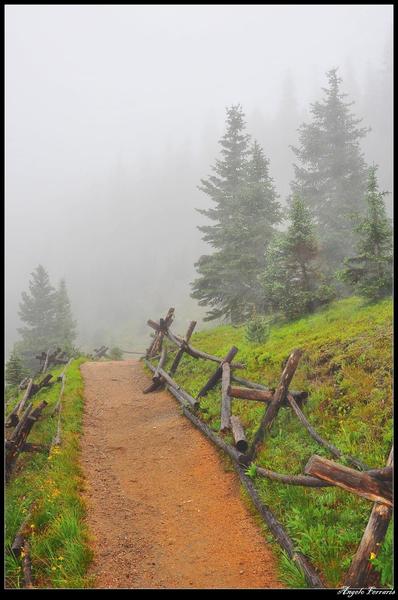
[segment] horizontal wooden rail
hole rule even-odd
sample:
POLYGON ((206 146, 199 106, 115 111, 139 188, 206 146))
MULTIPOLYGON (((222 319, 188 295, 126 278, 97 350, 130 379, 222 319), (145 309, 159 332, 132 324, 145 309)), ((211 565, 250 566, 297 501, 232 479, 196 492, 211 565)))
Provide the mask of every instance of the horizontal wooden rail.
POLYGON ((304 470, 305 474, 314 476, 362 497, 391 506, 393 505, 392 498, 392 477, 387 481, 378 477, 373 469, 373 476, 366 472, 360 472, 314 454, 309 460, 304 470))
POLYGON ((156 367, 151 364, 149 360, 145 359, 145 363, 155 374, 157 370, 159 375, 163 379, 167 386, 170 391, 174 390, 179 393, 179 397, 184 399, 185 403, 192 407, 196 411, 199 407, 199 401, 191 396, 172 379, 168 373, 161 368, 156 367))
POLYGON ((316 477, 307 476, 303 475, 291 475, 283 474, 276 472, 270 470, 256 465, 256 473, 262 477, 266 478, 270 480, 285 484, 292 485, 320 488, 333 486, 333 484, 321 480, 316 477))

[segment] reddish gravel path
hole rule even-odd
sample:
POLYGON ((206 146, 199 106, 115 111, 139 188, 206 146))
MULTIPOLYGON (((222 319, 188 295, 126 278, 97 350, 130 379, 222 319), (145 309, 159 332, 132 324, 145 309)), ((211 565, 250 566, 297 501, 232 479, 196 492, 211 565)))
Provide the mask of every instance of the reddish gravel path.
POLYGON ((121 362, 95 362, 83 364, 81 368, 85 383, 84 434, 82 440, 82 463, 87 483, 85 494, 88 507, 88 523, 93 535, 94 560, 91 569, 97 588, 270 588, 283 587, 276 579, 276 562, 257 525, 242 501, 237 476, 232 472, 225 470, 224 463, 217 450, 179 411, 177 403, 169 393, 164 391, 143 395, 142 390, 151 382, 138 361, 130 360, 121 362))

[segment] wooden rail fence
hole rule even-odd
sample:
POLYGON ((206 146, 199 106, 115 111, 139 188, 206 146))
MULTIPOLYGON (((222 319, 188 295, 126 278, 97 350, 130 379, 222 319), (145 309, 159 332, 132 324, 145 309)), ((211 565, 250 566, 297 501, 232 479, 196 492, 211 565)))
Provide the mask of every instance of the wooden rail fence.
POLYGON ((175 310, 170 308, 165 317, 156 322, 150 319, 146 322, 155 332, 145 357, 145 364, 153 371, 152 383, 143 392, 149 393, 165 387, 171 392, 181 405, 183 414, 201 431, 230 457, 242 483, 260 514, 278 542, 303 573, 309 586, 313 588, 324 588, 321 575, 304 555, 298 551, 288 533, 269 508, 262 501, 251 478, 247 474, 247 469, 250 465, 258 476, 289 485, 296 485, 317 488, 335 486, 374 502, 373 510, 359 546, 344 581, 344 585, 352 588, 368 586, 373 569, 368 557, 377 556, 392 516, 393 505, 392 482, 393 448, 390 453, 386 466, 379 469, 371 469, 358 458, 347 455, 319 435, 312 426, 303 412, 303 404, 308 396, 307 392, 290 390, 290 386, 302 354, 300 349, 293 350, 283 367, 279 383, 275 390, 237 376, 234 371, 245 368, 243 364, 233 361, 239 349, 233 346, 223 358, 208 354, 193 347, 189 342, 197 322, 191 322, 183 339, 171 331, 175 310), (278 473, 255 464, 256 457, 282 406, 288 406, 313 439, 336 459, 343 459, 352 466, 348 467, 313 454, 309 460, 302 475, 293 475, 278 473), (173 378, 185 353, 194 358, 207 360, 217 363, 217 367, 195 398, 182 388, 173 378), (231 412, 233 398, 251 401, 259 401, 265 404, 263 416, 250 444, 248 442, 240 419, 231 412), (221 419, 219 435, 199 418, 200 400, 221 381, 220 415, 221 419), (178 348, 170 368, 166 373, 167 350, 164 339, 178 348), (227 443, 222 434, 228 431, 232 433, 234 445, 227 443), (150 360, 159 359, 155 366, 150 360))
MULTIPOLYGON (((50 417, 58 416, 56 433, 50 445, 29 443, 27 439, 35 423, 41 418, 48 403, 44 400, 34 407, 32 401, 25 405, 29 399, 41 389, 46 386, 52 385, 55 381, 51 381, 52 375, 48 374, 38 383, 33 383, 33 378, 29 378, 25 385, 26 391, 22 399, 6 419, 6 428, 14 427, 13 431, 7 436, 5 443, 5 453, 6 483, 10 479, 20 452, 41 452, 48 454, 53 446, 59 446, 61 442, 61 419, 62 401, 66 379, 66 371, 73 358, 67 359, 66 365, 63 357, 58 357, 59 362, 50 361, 51 355, 47 352, 43 361, 45 368, 41 369, 43 373, 51 364, 65 364, 64 369, 57 379, 61 384, 59 397, 50 417)), ((19 528, 10 549, 15 558, 21 561, 24 588, 33 588, 32 565, 30 554, 29 534, 32 534, 28 524, 31 520, 35 505, 33 502, 26 517, 19 528)))

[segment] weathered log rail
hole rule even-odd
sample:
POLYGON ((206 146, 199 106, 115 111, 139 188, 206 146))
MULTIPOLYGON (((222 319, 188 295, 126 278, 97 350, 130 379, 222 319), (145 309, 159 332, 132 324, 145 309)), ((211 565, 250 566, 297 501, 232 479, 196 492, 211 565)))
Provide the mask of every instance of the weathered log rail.
POLYGON ((386 467, 381 469, 371 469, 360 459, 347 455, 319 435, 301 410, 309 394, 304 391, 294 391, 289 388, 302 355, 301 349, 295 349, 284 363, 280 381, 276 389, 270 389, 263 385, 237 376, 234 370, 246 368, 242 363, 232 362, 239 349, 233 346, 224 358, 214 356, 193 347, 189 342, 196 324, 195 320, 191 322, 183 339, 170 330, 175 311, 171 307, 165 317, 157 322, 150 319, 146 323, 156 332, 145 355, 145 363, 153 372, 152 384, 143 392, 148 394, 164 387, 171 392, 181 405, 183 414, 201 431, 231 458, 242 483, 266 524, 287 554, 303 573, 310 587, 323 588, 324 584, 320 575, 308 559, 296 549, 293 541, 272 512, 262 501, 249 474, 265 478, 282 484, 318 488, 335 486, 375 502, 374 507, 362 541, 352 562, 345 584, 353 587, 357 584, 364 588, 369 584, 372 568, 369 558, 370 552, 376 557, 391 519, 393 506, 392 479, 393 449, 386 467), (264 439, 269 432, 282 406, 291 411, 314 440, 335 458, 345 460, 353 469, 315 455, 310 458, 301 476, 277 473, 254 463, 264 439), (201 389, 195 399, 173 379, 184 354, 218 363, 218 367, 201 389), (237 416, 231 413, 234 399, 262 402, 266 405, 260 424, 249 446, 242 423, 237 416), (220 436, 199 418, 200 400, 221 381, 220 416, 220 436), (168 373, 166 371, 167 351, 162 342, 167 339, 178 349, 168 373), (222 434, 233 435, 234 445, 229 444, 222 434), (154 358, 160 358, 157 365, 150 363, 154 358))

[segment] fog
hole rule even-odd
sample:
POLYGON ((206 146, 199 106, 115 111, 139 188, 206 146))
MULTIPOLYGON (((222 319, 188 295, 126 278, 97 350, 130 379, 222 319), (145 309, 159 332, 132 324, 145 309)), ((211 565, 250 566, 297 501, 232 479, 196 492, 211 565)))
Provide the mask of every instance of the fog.
POLYGON ((194 262, 208 251, 197 228, 204 220, 194 209, 208 207, 209 199, 196 188, 201 179, 209 174, 219 151, 218 141, 224 130, 226 107, 240 102, 245 110, 248 131, 262 143, 281 201, 285 201, 293 175, 294 156, 288 145, 297 143, 296 129, 308 116, 309 103, 321 98, 327 69, 338 66, 344 89, 355 103, 352 111, 373 129, 362 144, 366 159, 379 165, 380 188, 392 191, 392 5, 213 6, 8 5, 5 10, 6 56, 5 90, 6 158, 6 352, 18 338, 18 304, 34 268, 41 263, 48 271, 53 284, 65 278, 78 326, 80 347, 91 350, 95 344, 119 344, 123 349, 145 349, 146 319, 159 317, 170 305, 176 308, 176 327, 183 330, 187 321, 201 318, 205 311, 188 295, 195 275, 194 262))

